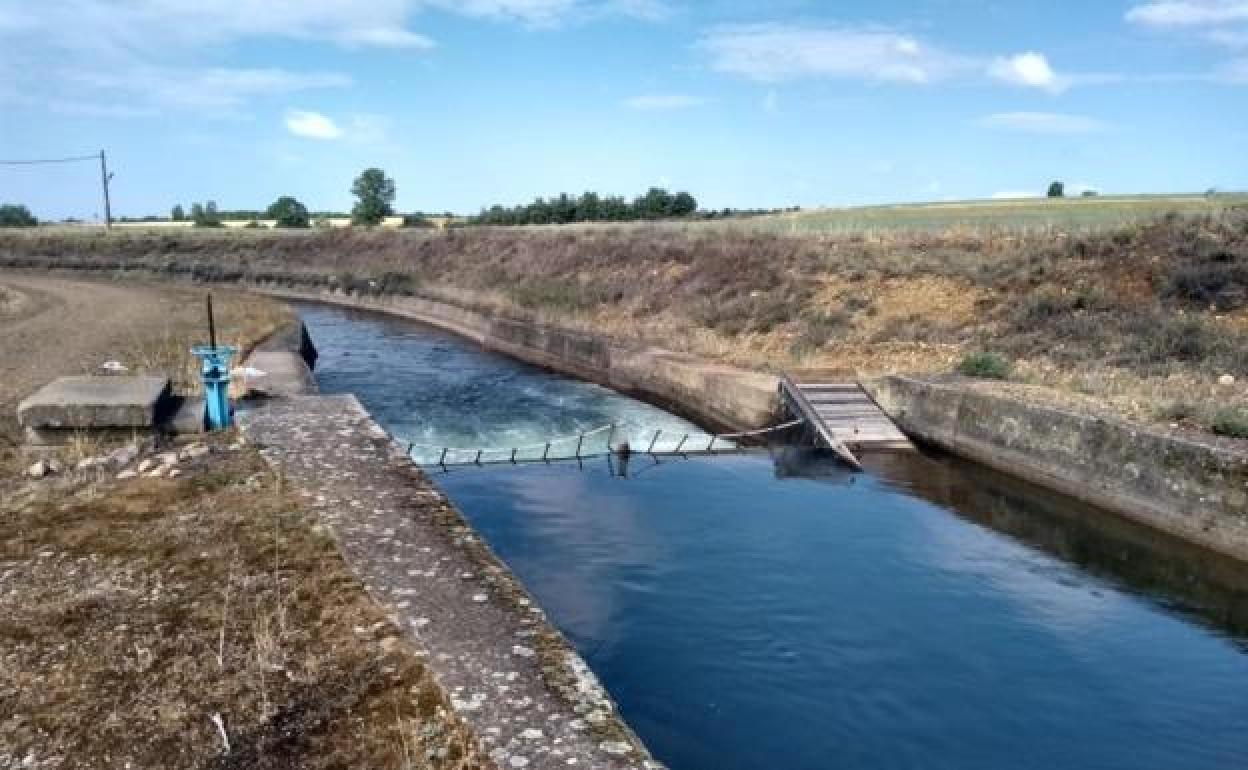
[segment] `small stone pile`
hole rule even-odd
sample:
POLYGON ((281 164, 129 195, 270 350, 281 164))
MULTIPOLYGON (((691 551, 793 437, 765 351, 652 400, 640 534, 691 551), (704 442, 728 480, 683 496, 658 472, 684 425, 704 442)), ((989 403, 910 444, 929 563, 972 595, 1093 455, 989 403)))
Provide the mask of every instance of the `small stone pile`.
MULTIPOLYGON (((74 465, 73 470, 80 472, 92 471, 115 472, 117 480, 126 480, 139 477, 152 478, 176 478, 183 474, 183 469, 178 467, 179 463, 187 463, 206 456, 213 452, 214 448, 202 442, 195 442, 177 450, 155 451, 156 447, 152 443, 127 445, 107 453, 85 458, 74 465)), ((57 457, 46 457, 37 461, 27 469, 27 476, 38 479, 62 473, 66 467, 57 457)), ((236 442, 225 447, 226 451, 236 451, 242 447, 242 442, 236 442)))

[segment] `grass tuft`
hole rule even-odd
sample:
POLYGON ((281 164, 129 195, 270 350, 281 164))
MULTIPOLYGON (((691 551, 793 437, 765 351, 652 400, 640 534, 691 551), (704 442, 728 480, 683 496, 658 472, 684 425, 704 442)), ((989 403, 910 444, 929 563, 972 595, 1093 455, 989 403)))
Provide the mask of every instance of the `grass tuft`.
POLYGON ((967 356, 958 364, 958 371, 963 375, 985 379, 1003 380, 1008 378, 1011 367, 1009 362, 999 354, 988 352, 977 352, 967 356))

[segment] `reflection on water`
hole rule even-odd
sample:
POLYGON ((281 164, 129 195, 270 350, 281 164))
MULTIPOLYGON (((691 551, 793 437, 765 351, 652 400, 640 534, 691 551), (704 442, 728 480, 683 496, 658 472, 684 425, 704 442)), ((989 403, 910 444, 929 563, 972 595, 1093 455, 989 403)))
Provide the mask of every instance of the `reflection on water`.
MULTIPOLYGON (((580 463, 465 469, 433 476, 537 597, 600 676, 649 746, 676 770, 692 768, 1217 768, 1240 767, 1248 753, 1248 658, 1219 621, 1243 617, 1244 577, 1239 569, 1061 498, 948 458, 898 455, 873 457, 869 473, 853 475, 807 450, 780 449, 683 461, 632 456, 625 475, 605 458, 580 463), (1196 605, 1212 620, 1193 620, 1196 605)), ((467 344, 406 324, 315 308, 307 316, 324 356, 320 379, 326 391, 355 391, 380 421, 402 438, 463 431, 454 396, 471 370, 473 420, 488 434, 490 424, 555 423, 572 403, 587 424, 600 418, 591 402, 610 410, 641 409, 602 395, 576 395, 584 386, 477 351, 467 344), (359 350, 387 353, 360 366, 359 350), (519 381, 531 387, 521 397, 509 390, 519 381)))

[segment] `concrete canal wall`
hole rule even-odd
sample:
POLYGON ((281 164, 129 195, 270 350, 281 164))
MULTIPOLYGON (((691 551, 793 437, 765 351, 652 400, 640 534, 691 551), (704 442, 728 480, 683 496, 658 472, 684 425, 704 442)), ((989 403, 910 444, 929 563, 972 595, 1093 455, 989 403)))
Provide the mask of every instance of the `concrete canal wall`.
POLYGON ((777 377, 701 360, 696 357, 655 348, 631 348, 603 337, 531 322, 492 316, 428 298, 345 294, 337 291, 314 291, 262 286, 255 289, 281 298, 321 302, 404 317, 459 334, 484 346, 515 358, 626 393, 693 418, 705 426, 716 429, 743 430, 768 426, 778 415, 777 377))
MULTIPOLYGON (((888 377, 861 383, 882 408, 910 435, 929 444, 1243 560, 1248 560, 1248 454, 1154 432, 1129 423, 1065 412, 975 390, 964 383, 936 383, 904 377, 888 377)), ((401 316, 452 331, 492 349, 541 366, 630 393, 717 428, 760 428, 778 417, 777 378, 654 348, 633 349, 599 336, 526 321, 496 317, 428 298, 356 296, 335 292, 263 288, 264 292, 282 297, 323 302, 401 316)))
POLYGON ((1061 411, 979 391, 956 383, 941 384, 894 375, 864 384, 873 397, 907 433, 959 455, 1007 473, 1021 477, 1223 553, 1248 561, 1248 454, 1151 431, 1126 422, 1061 411))

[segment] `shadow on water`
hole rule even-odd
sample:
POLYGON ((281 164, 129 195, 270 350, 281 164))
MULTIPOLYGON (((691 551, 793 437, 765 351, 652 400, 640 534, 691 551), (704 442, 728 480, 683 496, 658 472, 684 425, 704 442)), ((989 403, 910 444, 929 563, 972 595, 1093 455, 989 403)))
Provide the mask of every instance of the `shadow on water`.
MULTIPOLYGON (((1170 609, 1184 611, 1237 635, 1248 635, 1248 565, 1152 528, 979 465, 960 461, 946 454, 929 452, 918 455, 880 453, 863 459, 869 471, 896 488, 936 504, 964 518, 1042 550, 1098 576, 1119 582, 1123 587, 1165 603, 1170 609)), ((811 464, 829 464, 831 460, 819 452, 811 464)), ((1248 640, 1239 644, 1248 651, 1248 640)))

